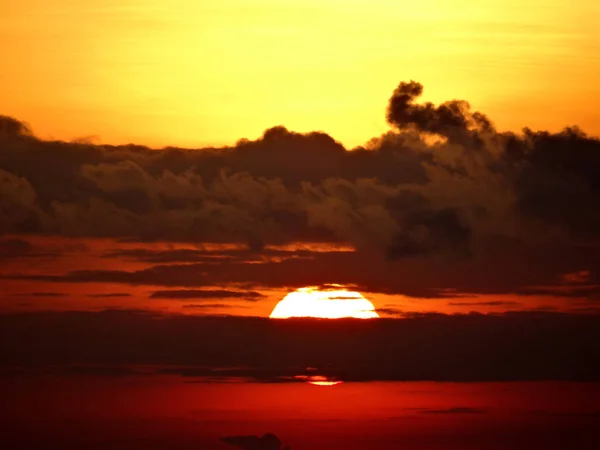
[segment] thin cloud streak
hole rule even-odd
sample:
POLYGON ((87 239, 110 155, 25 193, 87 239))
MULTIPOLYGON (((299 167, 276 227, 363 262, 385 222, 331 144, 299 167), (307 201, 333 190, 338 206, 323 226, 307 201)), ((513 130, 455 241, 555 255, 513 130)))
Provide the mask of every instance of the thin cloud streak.
POLYGON ((152 299, 166 299, 183 300, 194 299, 198 300, 207 299, 239 299, 250 302, 254 302, 266 296, 258 292, 250 291, 215 290, 162 290, 154 292, 148 297, 152 299))

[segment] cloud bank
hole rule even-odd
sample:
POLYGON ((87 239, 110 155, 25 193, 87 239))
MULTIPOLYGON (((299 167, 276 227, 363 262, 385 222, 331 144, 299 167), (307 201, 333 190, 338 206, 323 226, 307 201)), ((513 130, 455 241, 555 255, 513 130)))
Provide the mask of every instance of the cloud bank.
MULTIPOLYGON (((47 371, 100 373, 135 374, 153 367, 153 373, 175 374, 204 378, 248 378, 266 382, 291 381, 298 375, 321 375, 349 381, 388 380, 504 381, 517 380, 600 380, 600 317, 548 312, 518 312, 495 315, 468 314, 463 315, 423 314, 402 319, 350 320, 287 319, 283 320, 253 318, 170 315, 138 311, 107 310, 102 312, 47 312, 0 315, 0 370, 10 373, 47 371), (30 330, 39 330, 43 338, 30 330)), ((457 410, 443 413, 462 413, 470 411, 457 410)))
MULTIPOLYGON (((425 298, 450 298, 481 294, 503 294, 539 298, 561 298, 574 309, 597 313, 600 286, 600 140, 573 126, 556 133, 526 129, 519 133, 498 131, 484 113, 473 111, 465 100, 452 100, 437 105, 420 101, 424 86, 412 80, 400 83, 389 98, 385 112, 391 130, 358 148, 348 149, 324 132, 296 133, 278 125, 265 131, 258 140, 243 139, 230 147, 193 149, 172 148, 154 149, 131 144, 118 146, 39 140, 27 125, 11 117, 0 117, 0 258, 16 269, 0 271, 0 279, 45 283, 103 283, 153 286, 156 292, 179 287, 180 291, 153 295, 201 300, 201 289, 259 291, 264 288, 286 289, 331 283, 347 284, 358 290, 425 298), (101 258, 116 263, 53 271, 23 262, 83 250, 54 247, 41 250, 30 242, 42 235, 73 239, 85 247, 86 239, 99 238, 138 246, 106 248, 101 258), (297 243, 321 244, 325 252, 301 249, 297 243), (150 246, 152 242, 187 244, 159 250, 150 246), (210 249, 213 243, 234 245, 230 248, 210 249), (332 245, 350 247, 354 252, 333 250, 332 245)), ((517 308, 524 299, 487 299, 489 307, 517 308)), ((462 299, 449 306, 467 308, 485 304, 462 299)), ((40 292, 54 290, 42 285, 40 292)))
MULTIPOLYGON (((437 105, 418 102, 424 86, 414 81, 400 83, 388 102, 387 118, 392 130, 359 148, 349 150, 323 132, 299 134, 279 126, 267 130, 257 141, 241 140, 234 147, 194 149, 167 148, 156 150, 134 145, 113 146, 74 142, 44 141, 36 138, 26 125, 11 117, 0 117, 0 213, 3 217, 0 234, 44 233, 65 236, 109 237, 151 240, 243 242, 255 250, 267 244, 302 240, 348 242, 360 249, 378 251, 392 259, 438 254, 466 257, 500 239, 597 243, 600 224, 600 141, 573 127, 557 133, 525 129, 522 133, 499 132, 484 114, 471 110, 467 101, 454 100, 437 105)), ((15 242, 7 251, 21 251, 15 242)))

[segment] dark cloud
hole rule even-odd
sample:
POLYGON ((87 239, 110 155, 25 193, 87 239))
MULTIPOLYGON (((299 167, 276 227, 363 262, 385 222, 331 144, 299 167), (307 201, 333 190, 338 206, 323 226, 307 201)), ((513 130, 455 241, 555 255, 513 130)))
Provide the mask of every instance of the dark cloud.
POLYGON ((583 418, 587 417, 592 418, 600 418, 600 410, 595 410, 591 411, 571 411, 567 412, 553 411, 534 411, 533 414, 539 416, 560 417, 564 417, 583 418))
POLYGON ((88 294, 87 297, 94 298, 116 298, 129 297, 132 295, 128 293, 123 293, 117 292, 115 293, 106 293, 88 294))
POLYGON ((477 140, 480 132, 493 133, 494 129, 489 119, 479 112, 470 113, 470 106, 468 102, 461 100, 452 100, 436 106, 429 102, 419 105, 414 102, 423 94, 423 87, 418 81, 400 82, 389 101, 386 118, 388 123, 400 129, 413 128, 420 132, 435 134, 446 137, 450 141, 475 146, 481 143, 477 140))
POLYGON ((458 210, 454 208, 435 209, 430 206, 429 202, 423 195, 410 192, 400 192, 398 195, 388 200, 388 208, 400 226, 400 230, 394 237, 387 250, 387 255, 392 259, 421 255, 443 253, 447 250, 459 255, 470 255, 470 230, 461 218, 458 210))
POLYGON ((33 248, 31 244, 27 241, 22 239, 14 238, 8 238, 6 239, 0 239, 0 259, 16 258, 26 256, 32 252, 33 248))
POLYGON ((0 315, 0 366, 42 371, 47 366, 97 365, 122 366, 142 365, 161 366, 170 373, 200 376, 250 377, 264 381, 286 379, 305 372, 307 367, 316 368, 316 375, 330 376, 349 381, 374 380, 455 380, 466 381, 489 380, 600 380, 600 316, 537 312, 520 312, 491 315, 474 314, 464 315, 420 314, 401 319, 349 320, 321 320, 299 319, 278 320, 243 317, 172 315, 145 312, 111 310, 100 312, 43 312, 0 315))
MULTIPOLYGON (((524 309, 523 309, 519 311, 526 312, 558 312, 559 308, 555 306, 547 305, 539 305, 541 306, 537 306, 524 309)), ((575 313, 577 313, 576 308, 574 308, 570 310, 570 312, 575 313)))
POLYGON ((219 263, 225 260, 229 261, 254 262, 258 261, 279 260, 287 258, 300 258, 309 259, 322 252, 301 249, 285 250, 267 247, 258 252, 246 248, 234 249, 187 249, 155 250, 143 248, 110 251, 105 253, 102 257, 109 258, 121 258, 147 262, 150 263, 219 263))
POLYGON ((551 286, 524 287, 518 291, 518 295, 541 296, 568 297, 579 298, 584 298, 591 299, 600 297, 600 285, 587 285, 569 286, 565 289, 562 285, 554 285, 551 286))
POLYGON ((227 304, 221 303, 207 303, 203 304, 190 304, 182 305, 182 308, 189 309, 229 309, 233 308, 237 309, 242 308, 249 308, 248 306, 244 305, 227 304))
POLYGON ((516 307, 522 304, 518 302, 506 301, 497 300, 499 301, 487 301, 475 302, 477 301, 471 302, 448 302, 448 305, 453 306, 495 306, 516 307))
POLYGON ((30 297, 64 297, 70 295, 66 293, 56 292, 34 292, 32 293, 24 293, 18 294, 19 296, 30 297))
POLYGON ((452 407, 454 408, 442 409, 436 409, 422 410, 419 412, 426 414, 482 414, 488 412, 484 409, 475 408, 467 407, 452 407))
POLYGON ((585 307, 576 307, 571 310, 575 313, 585 313, 596 314, 600 314, 600 306, 589 306, 585 307))
POLYGON ((221 441, 244 450, 291 450, 287 447, 281 449, 282 442, 278 437, 271 433, 267 433, 260 437, 247 435, 241 436, 230 436, 220 437, 221 441))
POLYGON ((404 311, 401 309, 396 307, 388 306, 384 306, 386 307, 377 308, 376 311, 378 314, 388 316, 400 316, 404 315, 404 311))
MULTIPOLYGON (((378 181, 377 154, 369 150, 349 152, 322 133, 297 134, 280 127, 268 130, 257 142, 244 141, 232 148, 195 150, 169 149, 158 151, 132 146, 113 147, 79 143, 47 142, 15 135, 6 138, 0 154, 0 174, 9 194, 6 198, 7 231, 26 232, 47 232, 70 236, 130 237, 145 240, 226 240, 246 242, 251 248, 260 249, 266 241, 283 242, 290 240, 338 240, 361 235, 360 222, 369 221, 371 213, 382 214, 369 206, 380 202, 395 189, 389 180, 378 181), (331 218, 328 208, 335 204, 341 210, 331 218), (353 210, 362 205, 365 213, 356 216, 353 210), (371 166, 367 172, 361 174, 361 168, 371 166), (53 172, 45 170, 51 161, 53 172)), ((406 147, 401 149, 407 156, 391 162, 388 170, 396 183, 425 181, 420 155, 406 147)))
POLYGON ((539 221, 553 224, 567 230, 573 235, 597 240, 600 223, 600 140, 588 136, 582 131, 576 128, 567 128, 562 133, 535 132, 526 129, 522 139, 511 138, 510 152, 507 147, 504 157, 513 171, 517 210, 527 217, 533 217, 539 221))
POLYGON ((202 300, 200 299, 240 299, 246 301, 254 302, 266 296, 258 292, 249 291, 217 290, 163 290, 153 292, 150 296, 150 298, 159 299, 177 299, 181 300, 194 299, 202 300))
MULTIPOLYGON (((64 275, 10 275, 4 278, 18 280, 39 281, 63 283, 65 282, 74 283, 86 283, 90 282, 109 283, 123 283, 135 285, 139 284, 180 285, 183 283, 174 279, 169 282, 163 282, 159 279, 152 281, 152 273, 159 272, 170 266, 158 267, 132 272, 113 270, 84 270, 72 271, 64 275)), ((176 273, 177 266, 172 266, 176 273)), ((199 282, 195 285, 201 285, 199 282)))
MULTIPOLYGON (((117 258, 128 259, 153 263, 203 263, 218 262, 224 258, 232 258, 225 249, 221 252, 213 251, 208 252, 200 250, 186 249, 162 250, 155 250, 141 248, 137 249, 118 250, 105 253, 102 257, 109 258, 117 258)), ((237 250, 236 254, 243 253, 237 250)), ((247 254, 249 252, 242 252, 247 254)))
POLYGON ((70 253, 82 252, 88 250, 87 246, 82 243, 62 243, 58 245, 54 244, 41 244, 17 237, 8 237, 6 238, 0 238, 0 259, 7 259, 28 258, 32 259, 37 258, 56 259, 64 256, 70 253))
POLYGON ((27 124, 16 119, 5 115, 0 115, 0 138, 8 138, 17 137, 19 138, 32 137, 32 133, 30 128, 27 124))

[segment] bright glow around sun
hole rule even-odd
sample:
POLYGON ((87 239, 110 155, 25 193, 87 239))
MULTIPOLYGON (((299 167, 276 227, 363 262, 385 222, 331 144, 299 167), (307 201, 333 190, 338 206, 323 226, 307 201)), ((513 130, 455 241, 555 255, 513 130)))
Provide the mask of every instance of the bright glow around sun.
POLYGON ((307 317, 335 319, 349 317, 366 319, 379 317, 372 303, 359 293, 345 289, 340 285, 329 285, 324 290, 317 287, 309 287, 301 288, 286 295, 275 307, 269 317, 274 318, 307 317))

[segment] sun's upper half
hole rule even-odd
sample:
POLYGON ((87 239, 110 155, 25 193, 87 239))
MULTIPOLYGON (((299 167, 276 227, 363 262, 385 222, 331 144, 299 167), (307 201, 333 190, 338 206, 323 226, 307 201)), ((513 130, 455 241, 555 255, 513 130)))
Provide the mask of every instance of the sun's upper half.
POLYGON ((335 319, 339 318, 357 318, 366 319, 379 317, 372 303, 360 293, 346 289, 340 285, 331 285, 325 288, 315 287, 305 287, 289 293, 276 305, 269 317, 274 318, 307 317, 335 319))

